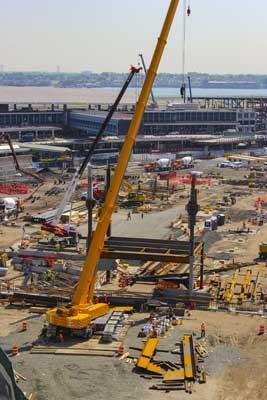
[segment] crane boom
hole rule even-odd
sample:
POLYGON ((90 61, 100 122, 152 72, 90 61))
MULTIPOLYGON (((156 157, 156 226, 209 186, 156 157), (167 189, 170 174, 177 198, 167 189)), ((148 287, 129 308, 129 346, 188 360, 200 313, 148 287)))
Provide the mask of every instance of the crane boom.
POLYGON ((81 177, 86 168, 87 165, 91 159, 98 144, 113 115, 116 110, 119 103, 130 83, 134 75, 139 72, 142 68, 136 68, 133 66, 131 66, 129 74, 119 94, 114 103, 111 107, 96 136, 85 158, 81 164, 80 167, 74 174, 70 184, 58 208, 54 219, 51 225, 57 225, 60 221, 61 216, 67 204, 76 188, 81 177))
MULTIPOLYGON (((135 113, 133 117, 123 145, 117 165, 102 210, 96 230, 94 233, 81 276, 72 300, 72 305, 86 304, 87 300, 87 296, 91 281, 93 280, 97 264, 104 246, 104 242, 107 230, 110 223, 112 214, 117 196, 135 141, 136 137, 141 121, 151 90, 157 71, 160 61, 167 39, 179 0, 172 0, 168 12, 149 68, 147 72, 143 87, 138 100, 135 113)), ((92 297, 87 301, 92 303, 92 297)))
MULTIPOLYGON (((145 74, 147 74, 147 70, 144 59, 143 54, 140 53, 139 56, 141 60, 141 61, 145 74)), ((150 92, 152 100, 154 106, 157 105, 157 102, 154 95, 152 88, 151 87, 151 92, 150 92)))
POLYGON ((116 199, 135 141, 140 124, 158 68, 179 1, 180 0, 171 0, 169 7, 155 51, 143 85, 129 129, 124 142, 116 168, 104 203, 96 229, 93 235, 79 282, 72 299, 72 305, 61 308, 57 307, 46 312, 46 318, 49 323, 56 326, 80 333, 84 329, 86 330, 93 320, 98 317, 105 314, 110 310, 106 303, 101 303, 93 304, 93 294, 96 268, 102 251, 104 247, 104 242, 114 208, 116 199))

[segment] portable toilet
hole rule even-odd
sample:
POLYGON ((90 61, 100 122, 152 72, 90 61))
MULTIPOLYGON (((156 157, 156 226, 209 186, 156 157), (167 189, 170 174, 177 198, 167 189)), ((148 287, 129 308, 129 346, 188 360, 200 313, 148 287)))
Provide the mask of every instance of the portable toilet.
POLYGON ((205 220, 204 226, 204 230, 207 231, 211 230, 212 224, 211 219, 206 219, 208 220, 205 220))
POLYGON ((217 225, 219 226, 223 226, 225 223, 225 215, 223 214, 218 214, 217 217, 217 225))
POLYGON ((213 230, 217 230, 217 217, 211 217, 211 228, 212 232, 213 230))

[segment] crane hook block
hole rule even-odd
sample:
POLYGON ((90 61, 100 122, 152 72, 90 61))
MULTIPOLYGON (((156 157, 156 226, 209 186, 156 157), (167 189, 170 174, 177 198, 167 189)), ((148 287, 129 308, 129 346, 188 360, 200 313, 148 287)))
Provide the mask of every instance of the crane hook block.
POLYGON ((136 67, 132 65, 130 65, 130 71, 135 73, 139 73, 140 71, 141 69, 142 71, 142 67, 136 67))
POLYGON ((188 6, 187 11, 187 16, 189 17, 191 13, 191 9, 190 6, 188 6))

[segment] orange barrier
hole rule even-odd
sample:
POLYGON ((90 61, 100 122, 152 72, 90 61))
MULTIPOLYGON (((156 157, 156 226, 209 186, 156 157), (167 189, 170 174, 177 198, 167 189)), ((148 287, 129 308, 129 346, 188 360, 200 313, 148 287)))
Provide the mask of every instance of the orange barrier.
POLYGON ((266 203, 265 206, 266 207, 267 202, 267 198, 265 197, 258 197, 255 201, 255 207, 257 210, 260 206, 261 208, 263 204, 261 203, 266 203))
POLYGON ((29 185, 13 184, 7 184, 5 185, 0 185, 0 193, 9 194, 25 194, 29 193, 30 189, 29 185))
MULTIPOLYGON (((179 176, 174 176, 169 178, 169 184, 191 184, 192 180, 192 175, 177 175, 179 176)), ((207 177, 209 178, 197 178, 196 181, 196 185, 211 185, 212 181, 211 177, 207 177)))
MULTIPOLYGON (((80 186, 84 187, 88 187, 88 180, 86 179, 80 179, 79 184, 80 186)), ((97 183, 98 182, 96 178, 93 178, 92 181, 93 183, 97 183)))

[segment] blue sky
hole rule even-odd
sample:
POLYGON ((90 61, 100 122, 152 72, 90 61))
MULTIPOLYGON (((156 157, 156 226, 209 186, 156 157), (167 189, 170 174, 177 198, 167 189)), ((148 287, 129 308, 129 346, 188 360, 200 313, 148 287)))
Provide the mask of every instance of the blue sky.
MULTIPOLYGON (((138 52, 143 52, 148 65, 169 4, 168 0, 0 0, 0 64, 4 65, 5 70, 41 70, 54 71, 59 64, 62 71, 77 71, 90 70, 98 72, 105 71, 127 71, 129 64, 136 64, 138 52)), ((190 0, 192 13, 187 22, 186 71, 229 73, 267 73, 267 0, 190 0)), ((181 72, 182 64, 182 0, 180 3, 160 67, 160 72, 181 72)))

